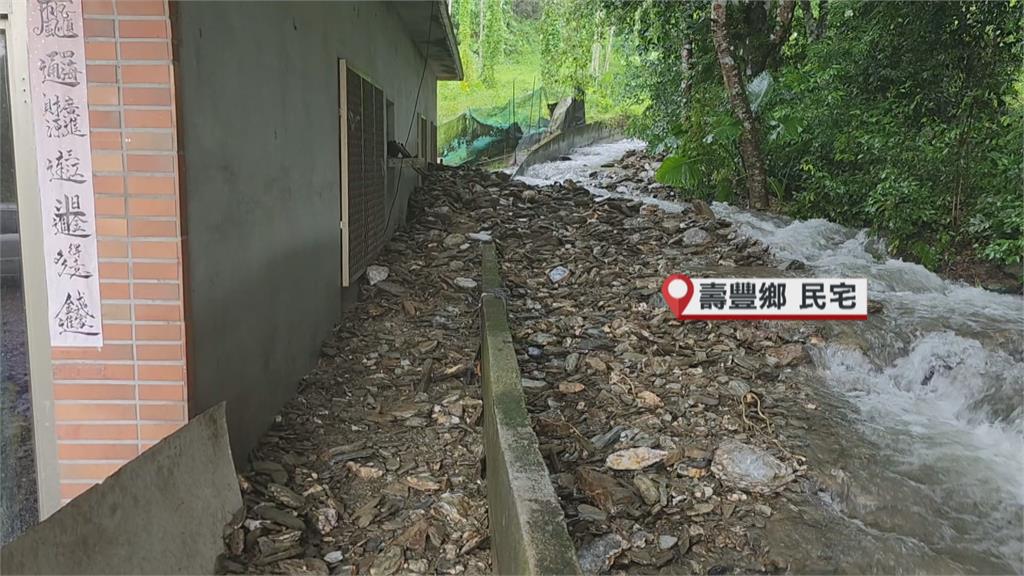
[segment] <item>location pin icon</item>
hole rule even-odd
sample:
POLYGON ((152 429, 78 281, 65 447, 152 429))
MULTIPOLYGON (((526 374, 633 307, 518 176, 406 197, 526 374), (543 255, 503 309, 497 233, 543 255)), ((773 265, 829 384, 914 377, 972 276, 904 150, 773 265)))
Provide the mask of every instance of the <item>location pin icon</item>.
POLYGON ((662 295, 669 308, 678 319, 683 319, 683 313, 691 299, 694 292, 693 284, 687 275, 680 274, 674 274, 665 279, 662 286, 662 295))

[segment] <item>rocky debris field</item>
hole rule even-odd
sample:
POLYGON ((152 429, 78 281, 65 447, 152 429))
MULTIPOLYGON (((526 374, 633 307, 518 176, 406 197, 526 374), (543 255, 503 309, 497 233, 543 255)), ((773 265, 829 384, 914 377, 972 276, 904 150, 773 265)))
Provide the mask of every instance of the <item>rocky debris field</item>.
POLYGON ((251 468, 240 475, 246 514, 227 530, 222 573, 351 574, 489 574, 490 561, 485 484, 481 477, 482 437, 482 404, 475 363, 478 348, 479 250, 471 239, 454 239, 439 220, 425 216, 392 238, 376 266, 369 267, 359 301, 322 347, 318 366, 300 382, 297 397, 284 408, 251 456, 251 468))
MULTIPOLYGON (((739 322, 678 322, 670 315, 659 294, 662 280, 672 272, 722 276, 773 267, 764 247, 743 237, 700 202, 678 215, 618 197, 598 200, 573 181, 536 188, 495 174, 450 170, 436 175, 431 188, 443 191, 443 201, 430 204, 435 216, 452 233, 476 232, 496 239, 509 295, 510 319, 532 420, 557 493, 560 497, 584 572, 746 573, 785 569, 768 558, 762 532, 786 492, 797 493, 801 489, 791 481, 805 470, 802 458, 791 453, 788 437, 815 408, 785 374, 808 359, 803 342, 815 337, 809 325, 739 322)), ((628 181, 650 178, 650 168, 632 167, 628 181)))
POLYGON ((655 174, 663 159, 663 155, 657 155, 651 154, 642 149, 635 149, 626 151, 621 158, 603 165, 600 170, 593 171, 589 175, 597 185, 606 190, 620 194, 635 195, 641 195, 662 200, 677 200, 677 192, 675 188, 655 181, 655 174))
MULTIPOLYGON (((490 571, 479 381, 475 362, 479 341, 479 242, 496 242, 508 292, 509 313, 529 410, 585 573, 727 573, 780 571, 786 567, 768 559, 762 531, 789 495, 796 495, 804 466, 793 439, 816 408, 787 374, 807 359, 804 343, 817 338, 809 325, 742 322, 677 322, 659 296, 661 281, 672 272, 723 276, 772 266, 764 247, 742 236, 699 201, 682 213, 668 213, 629 199, 597 199, 572 181, 537 188, 496 173, 440 167, 414 196, 409 227, 397 235, 367 273, 358 304, 323 347, 320 361, 251 456, 252 467, 240 476, 246 512, 226 533, 225 572, 334 574, 481 573, 490 571)), ((625 168, 631 183, 650 180, 651 169, 639 158, 625 168)))

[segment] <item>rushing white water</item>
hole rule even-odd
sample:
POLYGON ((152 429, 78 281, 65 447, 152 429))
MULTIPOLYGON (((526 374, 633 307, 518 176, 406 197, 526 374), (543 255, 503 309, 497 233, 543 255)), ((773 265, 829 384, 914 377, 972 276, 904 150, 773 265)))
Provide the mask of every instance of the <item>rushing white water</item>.
POLYGON ((572 150, 568 155, 569 159, 553 161, 529 166, 522 175, 516 178, 530 184, 543 185, 558 181, 572 180, 578 183, 585 184, 591 180, 590 174, 602 165, 619 159, 627 152, 644 148, 645 144, 642 140, 626 139, 612 142, 596 144, 572 150))
POLYGON ((801 260, 819 273, 868 278, 872 296, 895 308, 897 315, 910 315, 916 322, 936 320, 940 323, 952 323, 965 330, 1021 330, 1024 325, 1024 301, 1019 296, 999 294, 953 282, 946 281, 920 265, 887 257, 881 243, 870 238, 866 231, 850 229, 821 219, 801 221, 771 215, 759 214, 716 202, 713 207, 717 214, 738 224, 744 233, 765 243, 778 258, 801 260))
POLYGON ((716 213, 737 223, 745 233, 766 243, 779 258, 802 260, 818 275, 868 278, 871 298, 884 304, 884 312, 863 324, 834 327, 847 343, 828 346, 815 358, 827 384, 850 399, 858 409, 858 428, 887 458, 885 475, 879 474, 880 465, 867 466, 875 475, 854 474, 845 512, 872 527, 907 536, 961 564, 965 571, 1024 570, 1021 517, 1024 512, 1024 367, 1021 350, 1024 304, 1019 296, 998 294, 942 279, 921 266, 886 256, 882 247, 863 231, 851 230, 823 220, 797 221, 757 214, 723 205, 714 205, 716 213))
MULTIPOLYGON (((831 323, 835 342, 814 354, 821 384, 856 407, 850 425, 859 432, 862 444, 871 447, 872 462, 832 462, 846 469, 844 500, 835 505, 859 531, 853 537, 872 543, 880 558, 890 546, 892 559, 866 563, 851 558, 847 570, 992 572, 1024 569, 1024 300, 1018 295, 999 294, 946 280, 916 264, 886 256, 884 246, 863 230, 854 230, 820 219, 802 221, 762 214, 718 203, 712 206, 718 216, 732 221, 744 234, 764 242, 780 261, 799 260, 816 276, 868 278, 870 299, 881 303, 884 311, 861 323, 831 323)), ((569 159, 532 166, 521 179, 538 185, 571 178, 598 195, 631 196, 625 190, 602 190, 600 180, 588 177, 596 168, 644 144, 634 139, 573 150, 569 159)), ((630 196, 673 211, 686 204, 630 196)))

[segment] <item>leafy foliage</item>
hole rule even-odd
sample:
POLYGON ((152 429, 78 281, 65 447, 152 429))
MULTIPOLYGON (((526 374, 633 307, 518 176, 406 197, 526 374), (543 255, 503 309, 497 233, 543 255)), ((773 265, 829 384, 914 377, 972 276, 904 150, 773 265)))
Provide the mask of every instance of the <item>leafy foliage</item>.
POLYGON ((476 8, 479 4, 474 0, 452 0, 452 12, 454 16, 454 24, 459 43, 460 57, 463 63, 464 77, 462 88, 466 91, 475 79, 477 74, 478 34, 473 24, 478 18, 476 8))
POLYGON ((586 93, 587 115, 590 120, 614 118, 637 112, 638 104, 630 99, 626 84, 632 76, 627 62, 629 45, 625 41, 622 27, 615 24, 597 0, 452 0, 451 10, 467 78, 458 85, 439 84, 439 121, 444 122, 471 108, 479 110, 506 105, 513 96, 513 84, 517 97, 535 89, 543 93, 544 101, 517 107, 517 118, 525 113, 534 122, 548 115, 547 105, 567 96, 586 93))
MULTIPOLYGON (((891 249, 938 269, 967 254, 1003 263, 1020 263, 1024 254, 1024 70, 1022 0, 933 2, 849 0, 801 0, 780 53, 772 54, 771 34, 779 3, 733 1, 727 5, 730 38, 760 130, 774 207, 797 217, 823 217, 846 225, 868 227, 886 239, 891 249)), ((589 118, 628 115, 631 130, 648 141, 652 149, 670 153, 656 176, 689 197, 735 201, 745 176, 738 149, 740 128, 728 103, 711 37, 709 4, 702 0, 453 0, 460 40, 488 84, 471 77, 454 99, 477 106, 509 101, 513 79, 521 91, 542 85, 548 101, 586 92, 589 118)))
POLYGON ((599 42, 604 25, 604 15, 591 0, 549 0, 544 3, 541 20, 541 52, 544 63, 543 76, 545 85, 552 88, 570 91, 578 96, 585 93, 592 81, 592 61, 595 42, 599 42))
POLYGON ((480 42, 481 64, 481 80, 488 85, 493 85, 495 80, 494 71, 496 64, 502 61, 504 57, 506 36, 504 6, 502 0, 482 0, 484 13, 482 17, 482 38, 480 42))
MULTIPOLYGON (((797 217, 823 217, 848 225, 870 227, 885 238, 893 250, 940 269, 967 251, 1003 263, 1020 262, 1024 249, 1024 191, 1020 174, 1024 160, 1024 103, 1021 96, 1023 27, 1020 6, 1013 2, 887 2, 847 1, 830 3, 828 28, 822 36, 804 34, 802 9, 769 82, 748 81, 748 95, 762 128, 770 182, 778 207, 797 217)), ((707 4, 646 2, 612 3, 621 15, 632 16, 637 77, 629 84, 634 100, 647 100, 649 106, 633 127, 657 149, 672 151, 657 175, 661 181, 677 186, 686 197, 727 198, 742 185, 743 169, 738 157, 736 135, 707 31, 707 4), (690 98, 683 98, 681 48, 688 39, 693 45, 690 98)), ((751 3, 729 4, 730 20, 737 23, 732 41, 748 75, 765 31, 750 25, 751 3)))
POLYGON ((827 216, 844 223, 872 227, 888 239, 891 248, 938 268, 966 245, 976 245, 984 256, 1008 263, 1020 260, 1023 230, 992 210, 997 205, 1010 214, 1024 210, 1021 186, 1022 146, 1021 107, 1011 102, 1014 75, 1020 75, 1020 15, 1007 4, 982 2, 902 3, 864 3, 839 4, 833 12, 834 29, 819 43, 795 42, 798 60, 780 80, 778 99, 768 117, 777 121, 783 113, 802 128, 801 137, 771 150, 774 171, 790 173, 787 191, 790 211, 799 216, 827 216))

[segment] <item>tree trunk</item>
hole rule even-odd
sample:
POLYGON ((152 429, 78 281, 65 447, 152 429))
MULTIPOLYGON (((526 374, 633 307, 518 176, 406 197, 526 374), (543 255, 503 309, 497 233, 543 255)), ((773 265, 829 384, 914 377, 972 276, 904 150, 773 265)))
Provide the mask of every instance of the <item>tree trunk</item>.
POLYGON ((824 36, 827 28, 829 3, 828 0, 820 0, 819 5, 819 14, 815 29, 815 39, 819 39, 824 36))
MULTIPOLYGON (((743 18, 741 29, 744 30, 743 41, 737 60, 745 64, 744 78, 750 79, 760 74, 766 67, 771 54, 770 36, 772 31, 769 21, 769 4, 765 2, 744 2, 739 5, 743 18)), ((738 55, 733 53, 734 58, 738 55)))
POLYGON ((684 120, 688 112, 692 90, 692 71, 693 49, 692 40, 687 39, 684 43, 681 49, 681 74, 682 78, 681 85, 681 93, 683 101, 683 106, 682 115, 684 120))
POLYGON ((478 64, 478 72, 479 76, 484 76, 485 47, 484 49, 485 34, 486 0, 479 0, 479 28, 477 42, 477 51, 479 59, 478 64))
POLYGON ((605 52, 606 56, 604 63, 604 68, 603 72, 606 73, 610 70, 610 65, 612 60, 613 50, 613 40, 615 32, 615 27, 611 26, 607 32, 607 44, 605 52))
POLYGON ((809 40, 813 40, 815 37, 815 32, 816 24, 812 9, 812 5, 811 0, 801 0, 801 7, 806 35, 809 40))
POLYGON ((768 208, 768 197, 766 168, 760 145, 759 129, 749 103, 741 74, 733 55, 728 36, 728 28, 726 18, 726 0, 713 0, 711 25, 714 44, 731 106, 742 127, 739 144, 744 169, 749 201, 752 207, 763 209, 768 208))
POLYGON ((816 20, 813 14, 811 0, 801 0, 801 8, 803 12, 805 28, 807 37, 812 41, 820 39, 824 34, 827 28, 828 12, 828 0, 819 0, 819 14, 816 20))
POLYGON ((776 25, 770 37, 768 65, 769 69, 774 70, 778 68, 781 58, 781 50, 790 35, 792 20, 796 4, 795 0, 782 0, 779 6, 776 18, 776 25))

